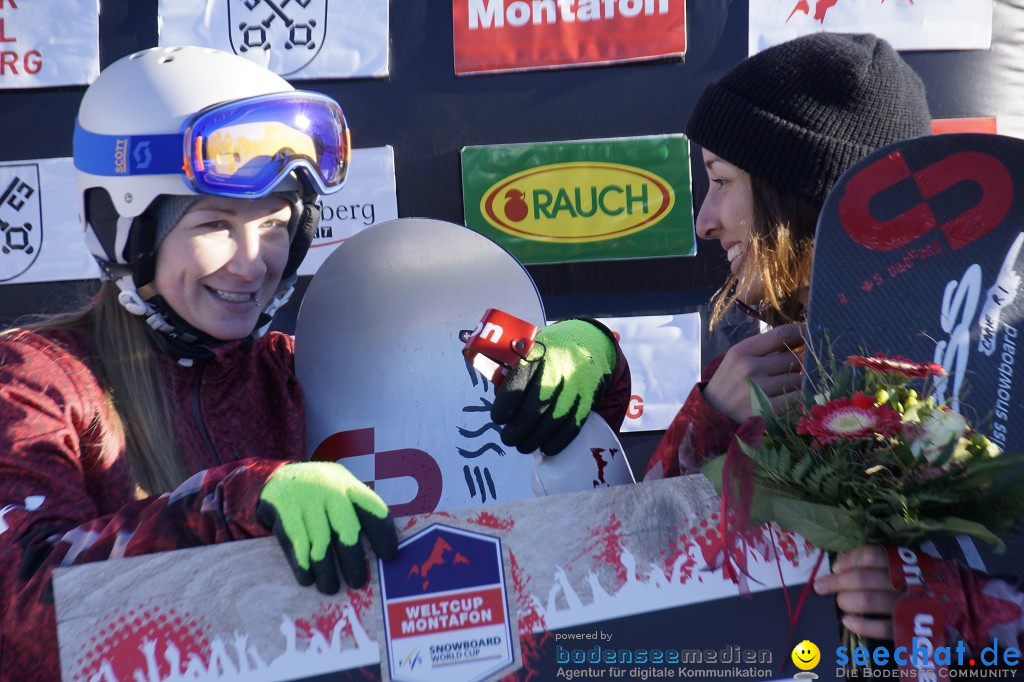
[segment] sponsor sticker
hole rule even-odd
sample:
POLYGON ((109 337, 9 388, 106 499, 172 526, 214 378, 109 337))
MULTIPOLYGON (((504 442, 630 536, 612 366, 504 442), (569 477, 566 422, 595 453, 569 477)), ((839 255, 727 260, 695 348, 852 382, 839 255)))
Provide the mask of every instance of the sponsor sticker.
POLYGON ((510 250, 523 264, 694 255, 695 243, 689 169, 689 143, 683 135, 669 135, 631 138, 465 147, 462 152, 463 198, 466 224, 510 250))
POLYGON ((436 524, 402 542, 398 556, 390 562, 378 561, 384 613, 389 672, 392 680, 419 681, 482 680, 514 662, 513 623, 507 600, 501 541, 492 536, 436 524))
POLYGON ((453 0, 453 25, 456 75, 577 66, 683 56, 686 46, 685 0, 562 0, 545 2, 517 0, 453 0))

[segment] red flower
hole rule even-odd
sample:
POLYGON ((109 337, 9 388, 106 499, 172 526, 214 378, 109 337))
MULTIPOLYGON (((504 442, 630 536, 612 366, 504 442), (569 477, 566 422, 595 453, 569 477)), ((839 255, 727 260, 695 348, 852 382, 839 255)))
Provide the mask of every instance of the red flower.
POLYGON ((847 365, 864 367, 870 370, 880 373, 894 373, 910 378, 925 378, 931 375, 938 376, 946 376, 946 371, 942 366, 933 362, 919 363, 900 356, 887 356, 881 353, 876 353, 872 358, 854 355, 848 357, 846 361, 847 365))
POLYGON ((873 397, 857 391, 852 398, 840 398, 811 408, 810 414, 800 418, 796 429, 799 434, 813 436, 817 445, 822 445, 841 440, 855 440, 879 435, 889 438, 898 432, 901 422, 900 414, 887 405, 876 405, 873 397))

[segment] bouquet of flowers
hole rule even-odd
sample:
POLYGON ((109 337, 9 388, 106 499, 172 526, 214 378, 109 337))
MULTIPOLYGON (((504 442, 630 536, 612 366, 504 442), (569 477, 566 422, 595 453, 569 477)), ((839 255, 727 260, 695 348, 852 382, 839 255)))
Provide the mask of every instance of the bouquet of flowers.
POLYGON ((999 533, 1013 530, 1024 509, 1024 455, 1002 452, 985 436, 971 427, 963 416, 940 404, 931 396, 931 378, 946 374, 940 365, 879 355, 872 357, 850 356, 840 369, 833 362, 816 389, 805 391, 803 400, 784 414, 776 416, 766 396, 751 383, 751 399, 756 415, 742 425, 727 455, 709 461, 701 470, 714 482, 722 496, 725 562, 735 559, 742 564, 738 537, 747 526, 773 522, 824 550, 840 553, 865 544, 917 545, 935 536, 965 534, 1003 548, 999 533))

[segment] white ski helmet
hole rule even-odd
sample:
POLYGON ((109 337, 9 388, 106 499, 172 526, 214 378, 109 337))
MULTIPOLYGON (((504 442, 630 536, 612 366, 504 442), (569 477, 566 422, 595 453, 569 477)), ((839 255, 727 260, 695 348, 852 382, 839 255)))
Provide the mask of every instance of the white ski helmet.
POLYGON ((281 191, 294 198, 291 250, 279 290, 260 318, 255 334, 263 333, 273 314, 291 295, 298 266, 306 253, 319 220, 318 196, 342 189, 350 153, 348 130, 340 106, 325 95, 295 90, 287 81, 260 65, 239 56, 209 48, 184 46, 152 48, 124 57, 103 70, 83 95, 77 118, 73 148, 76 182, 87 244, 106 278, 114 281, 120 290, 119 301, 130 313, 145 316, 151 327, 187 342, 206 341, 157 296, 146 300, 138 291, 152 280, 158 242, 154 217, 149 212, 163 196, 207 194, 254 198, 281 191))

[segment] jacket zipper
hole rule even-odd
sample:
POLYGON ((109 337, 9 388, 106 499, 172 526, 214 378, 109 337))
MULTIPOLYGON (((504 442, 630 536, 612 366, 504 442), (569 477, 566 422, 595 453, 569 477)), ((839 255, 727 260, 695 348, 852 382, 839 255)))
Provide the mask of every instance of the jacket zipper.
POLYGON ((203 441, 208 448, 214 459, 219 464, 223 463, 213 443, 201 413, 201 405, 200 398, 203 375, 205 371, 206 363, 201 363, 196 369, 195 377, 192 384, 191 397, 191 403, 194 421, 203 441))

